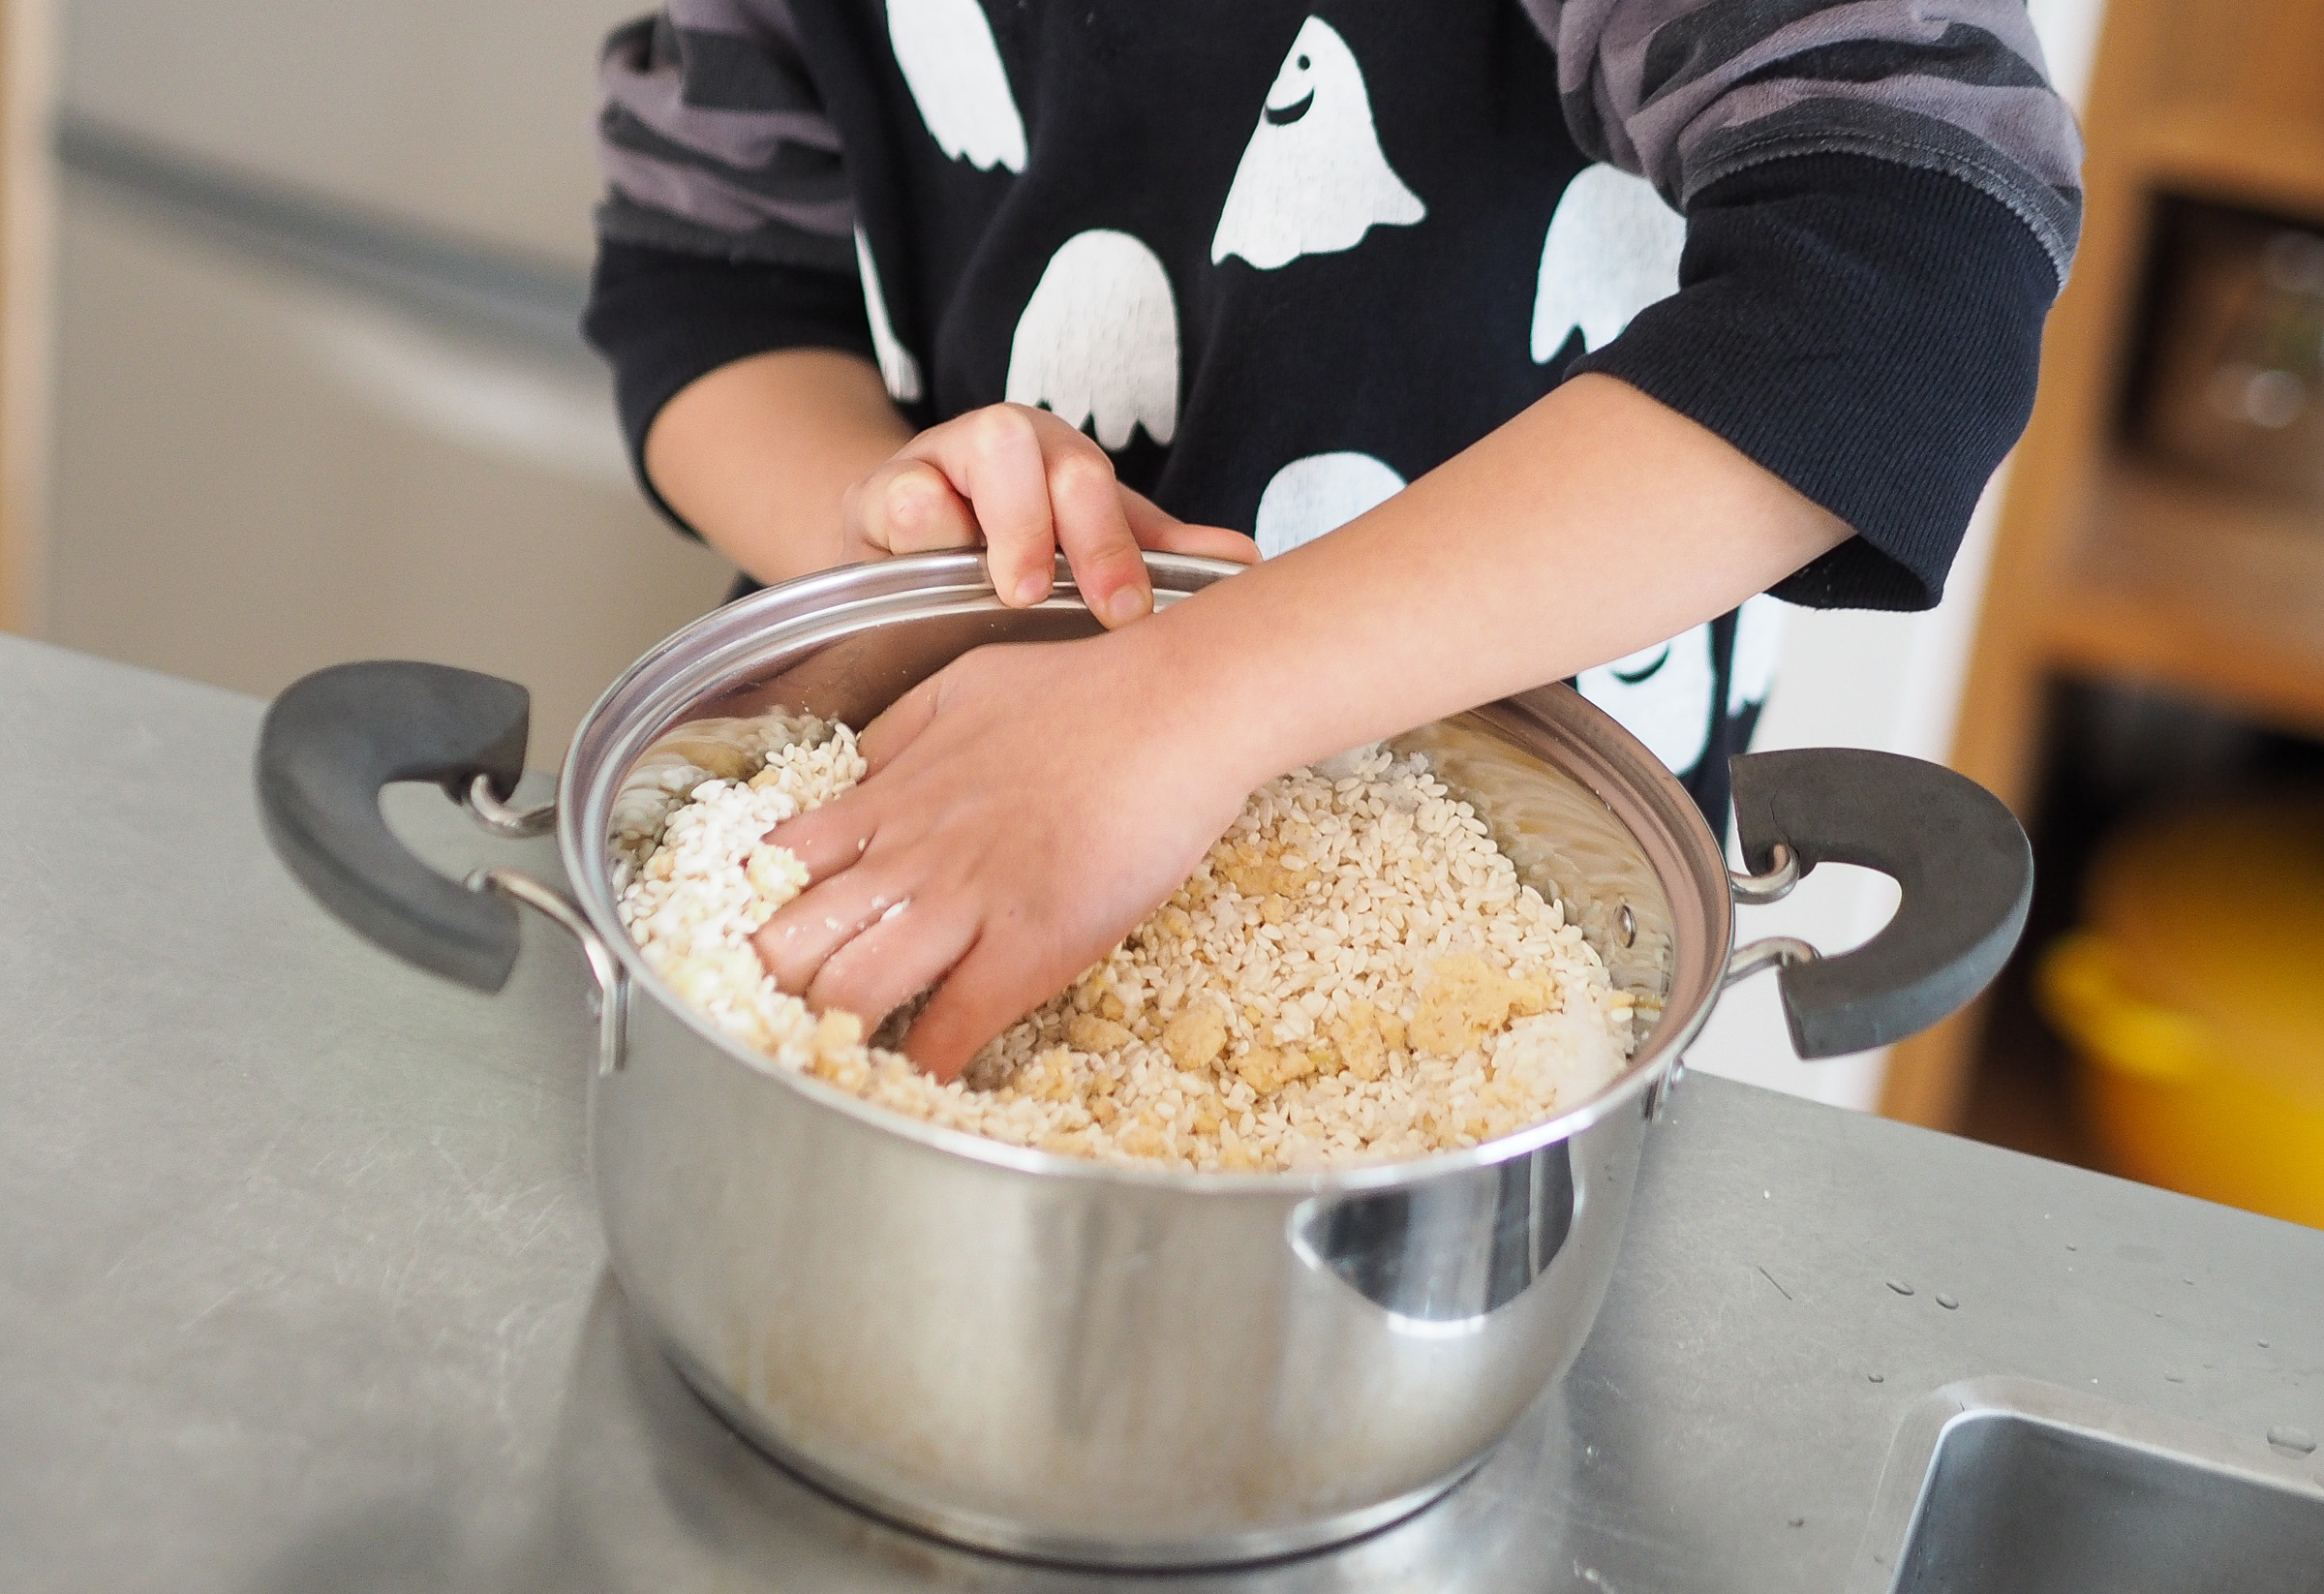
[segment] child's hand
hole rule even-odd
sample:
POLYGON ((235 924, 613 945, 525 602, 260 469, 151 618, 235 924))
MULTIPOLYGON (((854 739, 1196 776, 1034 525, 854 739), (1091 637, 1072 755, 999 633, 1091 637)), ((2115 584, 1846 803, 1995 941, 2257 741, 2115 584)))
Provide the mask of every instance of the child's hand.
POLYGON ((1055 554, 1062 550, 1091 611, 1110 628, 1149 613, 1153 597, 1139 549, 1253 562, 1257 556, 1252 540, 1229 529, 1183 524, 1116 479, 1111 460, 1094 442, 1049 411, 1002 403, 972 412, 925 431, 845 493, 842 503, 845 559, 851 562, 983 545, 996 590, 1004 602, 1021 608, 1042 601, 1051 592, 1055 554))
POLYGON ((951 1079, 983 1045, 1099 960, 1184 879, 1259 783, 1282 771, 1627 654, 1762 592, 1850 536, 1848 525, 1700 426, 1612 378, 1577 376, 1495 433, 1337 531, 1175 603, 1149 622, 1068 642, 978 649, 922 683, 863 732, 870 777, 837 801, 777 828, 773 837, 806 861, 811 886, 752 937, 782 989, 873 1020, 933 986, 936 990, 904 1045, 931 1074, 951 1079))
POLYGON ((922 990, 938 988, 904 1042, 915 1062, 941 1081, 954 1078, 982 1046, 1100 959, 1179 885, 1240 809, 1248 786, 1212 756, 1205 708, 1177 693, 1155 691, 1129 644, 1143 628, 1068 643, 990 647, 967 654, 910 692, 862 733, 871 771, 864 784, 770 833, 807 864, 812 885, 752 936, 762 961, 782 989, 874 1023, 922 990))

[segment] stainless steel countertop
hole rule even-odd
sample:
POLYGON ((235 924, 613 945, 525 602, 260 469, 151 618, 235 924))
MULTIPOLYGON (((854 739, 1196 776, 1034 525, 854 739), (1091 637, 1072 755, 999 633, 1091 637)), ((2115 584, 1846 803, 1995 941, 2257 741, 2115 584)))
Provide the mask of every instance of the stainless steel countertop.
MULTIPOLYGON (((795 1483, 733 1440, 632 1336, 604 1261, 586 1180, 582 1103, 592 1041, 577 957, 535 918, 510 988, 486 999, 392 964, 312 907, 264 848, 249 789, 257 702, 0 636, 0 1585, 12 1590, 809 1589, 841 1591, 1113 1589, 1142 1580, 1016 1565, 950 1549, 868 1520, 795 1483)), ((1436 1509, 1341 1553, 1168 1586, 1200 1589, 1835 1590, 1848 1579, 1890 1446, 1909 1411, 1952 1381, 1994 1373, 2034 1378, 2252 1439, 2282 1424, 2324 1432, 2324 1234, 1696 1075, 1650 1144, 1622 1271, 1580 1365, 1480 1472, 1436 1509)), ((550 843, 492 842, 431 790, 390 793, 397 827, 444 865, 493 858, 556 874, 550 843)))

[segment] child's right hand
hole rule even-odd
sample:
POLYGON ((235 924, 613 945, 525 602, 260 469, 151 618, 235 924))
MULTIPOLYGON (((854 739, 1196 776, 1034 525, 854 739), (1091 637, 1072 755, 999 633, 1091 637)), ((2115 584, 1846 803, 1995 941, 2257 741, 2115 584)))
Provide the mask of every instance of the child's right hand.
POLYGON ((996 592, 1010 606, 1028 607, 1050 596, 1055 553, 1063 552, 1089 609, 1110 628, 1149 613, 1153 598, 1140 550, 1208 556, 1247 564, 1258 558, 1252 539, 1229 529, 1182 523, 1116 480, 1111 460, 1093 441, 1049 411, 1001 403, 973 411, 923 432, 844 494, 841 506, 847 562, 983 545, 996 592))

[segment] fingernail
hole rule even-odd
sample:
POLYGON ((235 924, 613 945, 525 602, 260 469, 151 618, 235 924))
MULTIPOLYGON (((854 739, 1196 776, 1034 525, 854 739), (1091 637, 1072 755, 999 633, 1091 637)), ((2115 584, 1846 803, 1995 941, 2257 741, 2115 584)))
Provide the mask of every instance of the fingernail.
POLYGON ((1012 590, 1014 602, 1020 606, 1029 606, 1041 600, 1047 585, 1039 574, 1030 574, 1017 580, 1012 590))
POLYGON ((1144 590, 1134 587, 1120 588, 1104 602, 1104 617, 1110 625, 1120 626, 1140 618, 1149 611, 1150 601, 1144 590))

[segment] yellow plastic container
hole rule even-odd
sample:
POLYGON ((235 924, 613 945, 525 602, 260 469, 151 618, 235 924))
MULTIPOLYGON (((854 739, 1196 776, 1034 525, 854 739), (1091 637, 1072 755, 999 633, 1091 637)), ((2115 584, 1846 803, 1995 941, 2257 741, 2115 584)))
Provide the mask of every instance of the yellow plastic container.
POLYGON ((2324 796, 2285 795, 2210 806, 2125 827, 2102 846, 2085 891, 2085 927, 2051 944, 2037 967, 2037 995, 2046 1016, 2069 1039, 2082 1064, 2083 1094, 2097 1142, 2117 1172, 2186 1193, 2324 1228, 2324 796))

